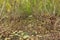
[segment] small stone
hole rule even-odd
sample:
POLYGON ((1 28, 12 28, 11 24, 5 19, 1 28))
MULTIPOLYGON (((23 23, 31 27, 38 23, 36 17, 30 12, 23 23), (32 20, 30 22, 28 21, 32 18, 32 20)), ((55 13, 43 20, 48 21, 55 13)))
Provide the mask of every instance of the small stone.
POLYGON ((22 37, 25 39, 30 37, 28 36, 30 35, 26 35, 22 37))

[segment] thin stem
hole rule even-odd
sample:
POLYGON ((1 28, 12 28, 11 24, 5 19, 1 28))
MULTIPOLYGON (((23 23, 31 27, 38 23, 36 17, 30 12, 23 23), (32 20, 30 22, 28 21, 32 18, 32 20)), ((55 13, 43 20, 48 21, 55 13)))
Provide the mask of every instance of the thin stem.
POLYGON ((0 12, 0 17, 4 9, 5 5, 5 1, 4 0, 3 5, 0 12))

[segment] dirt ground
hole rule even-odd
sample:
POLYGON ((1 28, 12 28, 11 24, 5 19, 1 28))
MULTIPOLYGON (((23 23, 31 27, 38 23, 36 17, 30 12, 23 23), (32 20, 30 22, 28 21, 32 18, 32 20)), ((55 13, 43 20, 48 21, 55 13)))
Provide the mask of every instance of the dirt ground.
POLYGON ((24 19, 22 18, 21 20, 20 17, 13 17, 5 18, 7 17, 1 18, 0 23, 0 40, 60 40, 60 17, 52 15, 48 15, 34 16, 30 15, 30 16, 24 19))

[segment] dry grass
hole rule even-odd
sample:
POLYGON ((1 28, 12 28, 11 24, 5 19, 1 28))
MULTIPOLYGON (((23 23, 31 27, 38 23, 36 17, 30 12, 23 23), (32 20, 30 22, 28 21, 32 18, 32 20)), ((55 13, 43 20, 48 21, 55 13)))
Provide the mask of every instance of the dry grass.
POLYGON ((60 1, 58 0, 0 0, 0 40, 60 40, 60 1))

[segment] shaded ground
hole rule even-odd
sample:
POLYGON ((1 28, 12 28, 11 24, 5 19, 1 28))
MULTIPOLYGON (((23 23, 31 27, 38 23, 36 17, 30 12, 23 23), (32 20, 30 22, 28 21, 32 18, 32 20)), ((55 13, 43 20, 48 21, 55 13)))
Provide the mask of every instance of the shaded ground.
POLYGON ((60 17, 52 15, 43 15, 39 16, 38 14, 38 16, 34 16, 30 15, 30 16, 24 19, 23 20, 23 16, 21 20, 20 17, 13 17, 5 18, 7 17, 1 18, 0 19, 0 39, 3 40, 60 40, 60 17))

